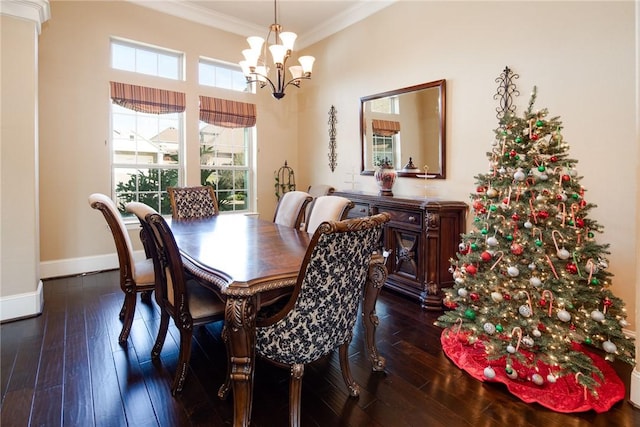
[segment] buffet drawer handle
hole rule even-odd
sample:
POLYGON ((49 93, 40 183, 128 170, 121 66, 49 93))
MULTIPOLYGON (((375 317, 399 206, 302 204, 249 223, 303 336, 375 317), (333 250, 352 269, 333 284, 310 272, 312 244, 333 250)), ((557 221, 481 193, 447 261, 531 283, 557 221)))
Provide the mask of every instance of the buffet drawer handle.
POLYGON ((410 216, 408 219, 409 222, 414 223, 416 222, 416 218, 414 216, 410 216))

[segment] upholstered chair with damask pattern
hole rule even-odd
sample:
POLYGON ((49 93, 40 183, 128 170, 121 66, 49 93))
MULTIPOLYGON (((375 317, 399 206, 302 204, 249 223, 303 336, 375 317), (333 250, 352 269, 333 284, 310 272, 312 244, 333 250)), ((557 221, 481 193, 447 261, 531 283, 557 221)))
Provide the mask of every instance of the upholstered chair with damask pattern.
POLYGON ((136 215, 140 221, 142 228, 149 234, 155 245, 154 266, 158 283, 156 287, 156 301, 160 307, 161 315, 159 330, 151 355, 154 360, 158 359, 165 341, 169 324, 169 319, 173 317, 174 323, 180 334, 180 338, 178 364, 171 389, 173 395, 180 393, 183 388, 188 372, 193 331, 195 326, 223 320, 225 304, 218 294, 210 289, 205 287, 189 276, 184 268, 178 247, 171 231, 163 217, 153 209, 141 203, 133 202, 126 205, 126 210, 136 215))
POLYGON ((367 277, 371 257, 377 248, 383 226, 390 218, 386 212, 375 216, 338 221, 323 222, 316 228, 306 253, 291 297, 282 310, 265 319, 258 318, 256 332, 256 354, 277 365, 290 367, 290 425, 297 426, 300 422, 301 383, 305 365, 322 357, 338 348, 343 378, 352 396, 359 396, 359 387, 352 377, 348 362, 348 349, 367 277))
POLYGON ((219 213, 218 204, 213 187, 209 186, 197 186, 193 187, 168 187, 167 191, 169 195, 172 211, 172 219, 192 219, 203 218, 217 215, 219 213))
POLYGON ((152 258, 137 261, 134 259, 132 243, 125 225, 115 203, 109 196, 99 193, 90 194, 88 201, 91 207, 102 212, 114 240, 119 263, 120 281, 120 286, 125 295, 124 301, 119 316, 123 323, 122 329, 119 338, 119 343, 124 344, 127 340, 131 329, 136 307, 137 293, 149 295, 155 289, 155 278, 152 258))

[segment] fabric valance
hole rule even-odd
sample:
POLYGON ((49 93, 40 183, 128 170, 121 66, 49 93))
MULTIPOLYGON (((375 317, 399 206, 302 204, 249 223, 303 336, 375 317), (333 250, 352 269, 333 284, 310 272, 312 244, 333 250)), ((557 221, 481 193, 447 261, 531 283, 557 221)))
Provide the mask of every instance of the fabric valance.
POLYGON ((221 127, 232 128, 236 128, 253 127, 256 123, 256 105, 254 104, 203 96, 200 96, 200 112, 199 116, 201 121, 221 127))
POLYGON ((111 98, 115 104, 138 112, 158 114, 177 113, 185 111, 186 106, 185 95, 184 93, 122 83, 110 81, 111 93, 111 98))
POLYGON ((372 119, 372 128, 373 134, 383 136, 392 136, 396 134, 400 131, 400 122, 396 121, 381 120, 377 119, 372 119))

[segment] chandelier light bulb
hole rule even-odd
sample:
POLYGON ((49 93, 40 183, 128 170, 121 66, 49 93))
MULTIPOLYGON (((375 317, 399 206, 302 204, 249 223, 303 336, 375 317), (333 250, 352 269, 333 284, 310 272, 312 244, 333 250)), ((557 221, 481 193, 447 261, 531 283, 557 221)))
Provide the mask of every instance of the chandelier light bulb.
POLYGON ((249 68, 258 66, 257 65, 260 54, 259 51, 256 51, 252 49, 245 49, 241 52, 245 58, 246 63, 249 68))
POLYGON ((298 65, 293 66, 289 67, 289 70, 291 74, 293 79, 296 80, 302 77, 303 71, 302 67, 298 65))
POLYGON ((305 75, 308 74, 310 75, 312 71, 313 65, 315 58, 312 56, 302 56, 298 59, 305 75))
POLYGON ((296 34, 292 32, 283 32, 278 36, 280 36, 280 40, 282 44, 288 51, 292 51, 293 49, 294 44, 297 37, 297 34, 296 34))
POLYGON ((274 64, 279 65, 283 65, 287 54, 287 50, 284 45, 279 45, 275 44, 268 47, 272 55, 274 64))
POLYGON ((261 51, 263 44, 265 40, 261 37, 257 36, 252 36, 247 38, 247 42, 249 43, 251 49, 259 54, 261 51))

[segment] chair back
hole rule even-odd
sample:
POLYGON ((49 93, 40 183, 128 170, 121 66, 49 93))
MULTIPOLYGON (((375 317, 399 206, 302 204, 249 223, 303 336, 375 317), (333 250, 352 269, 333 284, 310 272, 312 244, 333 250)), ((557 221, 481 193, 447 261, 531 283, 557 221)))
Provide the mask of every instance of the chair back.
POLYGON ((373 253, 377 248, 383 225, 391 218, 386 212, 374 216, 338 221, 324 222, 316 229, 304 258, 292 296, 284 309, 266 321, 265 325, 260 324, 257 331, 257 350, 260 355, 284 364, 306 364, 321 357, 349 340, 356 320, 360 300, 368 275, 369 264, 373 253))
POLYGON ((156 298, 160 298, 159 304, 166 308, 176 316, 191 316, 190 314, 187 293, 185 270, 179 250, 173 234, 164 218, 159 213, 150 213, 145 218, 149 226, 152 231, 157 243, 158 264, 156 268, 156 276, 160 278, 159 282, 161 289, 157 294, 156 298))
MULTIPOLYGON (((130 202, 125 205, 125 210, 130 213, 134 214, 139 220, 142 229, 140 236, 148 255, 153 259, 155 275, 157 277, 162 277, 163 273, 163 268, 158 254, 161 250, 161 242, 158 235, 152 228, 146 218, 150 215, 159 213, 156 210, 143 203, 137 202, 130 202)), ((156 291, 155 296, 158 304, 162 298, 162 295, 166 295, 167 291, 165 286, 163 286, 164 281, 158 280, 155 289, 156 291)))
POLYGON ((173 219, 193 219, 214 216, 219 213, 218 204, 213 187, 209 186, 195 186, 193 187, 168 187, 167 191, 169 195, 173 219))
POLYGON ((355 205, 348 199, 341 196, 328 195, 318 197, 314 200, 308 219, 307 217, 305 228, 308 233, 314 233, 317 227, 324 221, 337 221, 346 218, 347 213, 355 205))
POLYGON ((112 199, 106 195, 101 193, 94 193, 89 196, 88 200, 91 207, 100 211, 104 217, 112 234, 116 247, 119 264, 121 280, 121 284, 132 280, 136 275, 133 248, 126 226, 123 221, 121 215, 112 199))
POLYGON ((289 191, 282 195, 275 210, 273 222, 277 224, 295 228, 300 228, 300 225, 304 217, 305 207, 312 201, 312 197, 308 193, 301 191, 289 191))
POLYGON ((314 198, 322 196, 329 195, 335 191, 335 188, 329 185, 323 184, 315 184, 317 185, 313 185, 309 186, 307 192, 314 198))

